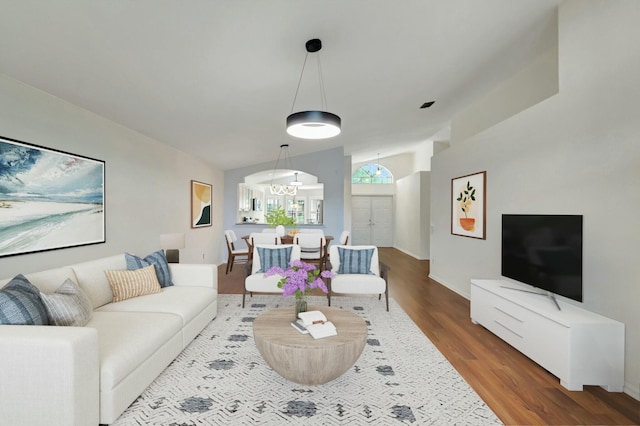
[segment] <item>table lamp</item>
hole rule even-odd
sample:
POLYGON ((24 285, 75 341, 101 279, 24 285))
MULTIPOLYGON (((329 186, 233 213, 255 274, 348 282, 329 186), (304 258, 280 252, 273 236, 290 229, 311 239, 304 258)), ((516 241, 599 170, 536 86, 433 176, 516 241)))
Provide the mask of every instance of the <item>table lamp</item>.
POLYGON ((161 234, 160 237, 161 248, 165 250, 165 255, 168 263, 179 263, 179 249, 185 248, 185 239, 184 234, 178 233, 172 233, 170 234, 161 234))

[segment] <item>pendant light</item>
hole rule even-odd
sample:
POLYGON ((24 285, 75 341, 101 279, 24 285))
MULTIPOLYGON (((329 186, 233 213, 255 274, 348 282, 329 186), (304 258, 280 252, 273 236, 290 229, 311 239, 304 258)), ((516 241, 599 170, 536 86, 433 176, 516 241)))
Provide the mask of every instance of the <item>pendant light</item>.
POLYGON ((324 139, 336 136, 341 133, 341 120, 339 116, 326 111, 326 97, 323 80, 319 52, 317 57, 318 71, 322 108, 324 110, 310 110, 293 113, 295 105, 309 54, 318 52, 322 49, 322 43, 320 39, 311 39, 306 42, 305 46, 307 51, 303 65, 290 114, 287 118, 287 133, 295 137, 306 139, 324 139))
POLYGON ((380 157, 380 154, 378 153, 377 169, 375 173, 377 175, 375 176, 380 176, 381 174, 380 157))
MULTIPOLYGON (((284 167, 291 169, 291 161, 288 152, 289 144, 281 144, 280 147, 280 152, 276 161, 270 184, 270 193, 273 195, 285 195, 294 196, 297 194, 298 186, 296 185, 292 185, 274 184, 273 180, 277 172, 280 159, 284 151, 284 167)), ((296 171, 296 182, 298 173, 296 171)))

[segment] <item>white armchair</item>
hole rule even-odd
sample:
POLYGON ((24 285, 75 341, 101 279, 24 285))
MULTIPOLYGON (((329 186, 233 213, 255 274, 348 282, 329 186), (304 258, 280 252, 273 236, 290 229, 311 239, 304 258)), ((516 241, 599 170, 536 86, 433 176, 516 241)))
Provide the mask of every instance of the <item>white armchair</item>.
POLYGON ((387 312, 389 308, 388 281, 388 266, 379 261, 378 250, 377 246, 368 246, 364 245, 358 246, 335 245, 330 247, 328 268, 334 273, 334 277, 328 280, 328 305, 331 306, 331 293, 346 294, 379 294, 379 301, 383 292, 385 295, 387 312))
POLYGON ((273 266, 279 266, 286 269, 291 261, 300 259, 300 246, 289 244, 258 244, 253 246, 253 254, 252 258, 245 266, 245 272, 246 276, 243 291, 242 306, 244 309, 246 294, 248 290, 252 296, 252 292, 269 293, 281 293, 284 291, 276 286, 282 277, 278 274, 266 277, 263 274, 273 266))

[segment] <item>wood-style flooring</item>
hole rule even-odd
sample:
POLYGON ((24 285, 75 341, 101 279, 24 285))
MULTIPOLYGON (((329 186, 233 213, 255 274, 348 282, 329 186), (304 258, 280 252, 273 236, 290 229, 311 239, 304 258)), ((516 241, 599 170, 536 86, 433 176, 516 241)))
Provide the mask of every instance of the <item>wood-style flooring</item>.
MULTIPOLYGON (((469 313, 470 304, 468 300, 428 277, 430 262, 417 260, 393 248, 380 248, 380 260, 390 266, 389 279, 390 294, 403 309, 496 414, 506 425, 640 425, 640 402, 623 393, 610 393, 597 386, 585 386, 584 391, 569 391, 561 386, 558 379, 494 335, 480 326, 471 323, 469 313)), ((241 294, 244 280, 243 265, 236 264, 231 273, 225 275, 225 265, 219 266, 219 294, 241 294)))

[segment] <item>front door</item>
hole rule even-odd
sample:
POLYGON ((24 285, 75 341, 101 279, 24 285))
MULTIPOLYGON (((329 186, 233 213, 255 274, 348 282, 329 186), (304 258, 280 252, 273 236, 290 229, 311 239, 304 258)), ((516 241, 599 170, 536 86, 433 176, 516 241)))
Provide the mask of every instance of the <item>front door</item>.
POLYGON ((352 196, 352 240, 354 245, 375 245, 379 247, 391 247, 393 244, 393 200, 392 196, 352 196))

